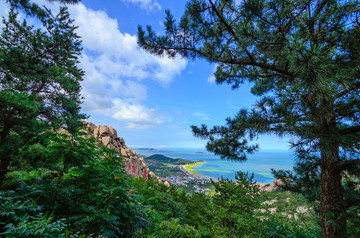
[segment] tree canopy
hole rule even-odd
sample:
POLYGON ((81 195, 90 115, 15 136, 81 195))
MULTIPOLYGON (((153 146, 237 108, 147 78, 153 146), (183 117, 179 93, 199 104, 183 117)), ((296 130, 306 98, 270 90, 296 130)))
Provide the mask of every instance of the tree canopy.
POLYGON ((260 98, 254 107, 240 110, 233 118, 226 118, 226 125, 209 128, 205 125, 192 127, 194 135, 208 140, 207 149, 226 159, 239 160, 246 160, 246 154, 258 150, 258 145, 252 142, 261 134, 287 135, 292 137, 291 146, 297 153, 297 162, 294 169, 296 173, 282 172, 277 174, 287 178, 288 186, 299 191, 306 191, 318 198, 320 193, 320 211, 323 237, 345 237, 347 211, 358 202, 359 194, 354 188, 356 183, 352 176, 359 177, 360 123, 360 27, 360 5, 358 1, 311 0, 307 1, 293 0, 247 0, 243 1, 215 0, 189 0, 182 18, 178 22, 167 10, 164 35, 157 35, 148 25, 146 29, 138 28, 138 43, 144 49, 153 54, 174 57, 178 55, 190 58, 202 58, 218 65, 215 75, 218 83, 227 83, 235 89, 245 82, 250 82, 252 86, 251 92, 260 98))
POLYGON ((30 164, 34 161, 42 160, 45 147, 49 140, 49 133, 65 126, 70 133, 74 133, 81 124, 80 119, 85 117, 80 112, 80 85, 84 72, 78 68, 78 57, 81 51, 81 42, 75 32, 76 28, 70 18, 66 8, 61 8, 57 15, 53 15, 51 11, 28 1, 9 1, 12 7, 8 19, 3 20, 5 26, 1 33, 0 42, 0 151, 1 162, 0 173, 0 184, 3 181, 9 166, 15 165, 19 168, 20 163, 30 164), (43 29, 38 29, 27 24, 26 20, 18 20, 16 9, 20 9, 40 20, 43 29))

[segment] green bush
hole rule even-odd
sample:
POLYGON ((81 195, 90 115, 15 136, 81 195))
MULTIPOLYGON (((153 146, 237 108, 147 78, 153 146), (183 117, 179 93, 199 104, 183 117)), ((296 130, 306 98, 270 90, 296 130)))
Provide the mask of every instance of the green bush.
POLYGON ((156 224, 155 228, 153 233, 149 234, 147 234, 147 237, 156 238, 154 237, 161 238, 167 238, 171 237, 182 238, 195 238, 202 237, 200 233, 195 227, 185 224, 180 224, 180 223, 179 219, 171 219, 166 221, 162 221, 161 223, 156 224))
POLYGON ((65 217, 56 221, 53 216, 44 215, 43 211, 43 207, 38 205, 33 199, 27 199, 21 196, 16 195, 15 191, 8 191, 6 192, 0 192, 0 235, 6 237, 65 237, 65 230, 67 225, 65 217))
MULTIPOLYGON (((58 170, 51 170, 43 168, 37 170, 29 168, 28 171, 20 171, 10 174, 7 184, 7 189, 12 188, 16 196, 33 202, 46 214, 52 214, 43 217, 39 215, 30 220, 25 216, 22 222, 12 223, 6 220, 3 225, 8 230, 22 224, 23 229, 35 230, 36 226, 41 224, 55 226, 61 235, 73 236, 79 233, 86 235, 102 235, 108 237, 131 237, 133 233, 143 225, 145 214, 143 209, 135 200, 129 184, 129 176, 126 172, 121 158, 116 155, 114 151, 82 138, 70 143, 71 149, 63 149, 67 142, 66 137, 61 137, 61 140, 55 141, 49 156, 58 156, 58 170), (71 158, 81 154, 81 163, 71 163, 71 158)), ((19 203, 15 203, 14 207, 21 207, 19 203)))
POLYGON ((286 224, 281 221, 275 217, 272 217, 267 219, 263 219, 257 230, 257 237, 268 238, 283 238, 287 237, 302 238, 316 238, 321 237, 321 231, 319 226, 306 227, 302 227, 296 223, 290 223, 286 224))

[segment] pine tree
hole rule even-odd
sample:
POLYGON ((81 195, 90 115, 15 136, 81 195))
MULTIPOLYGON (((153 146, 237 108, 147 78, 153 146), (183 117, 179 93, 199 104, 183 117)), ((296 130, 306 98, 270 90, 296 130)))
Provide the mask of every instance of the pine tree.
POLYGON ((74 133, 81 124, 80 119, 85 117, 80 112, 80 82, 84 73, 78 66, 78 57, 81 51, 81 42, 75 32, 76 28, 70 18, 66 8, 61 8, 59 13, 55 16, 48 10, 28 1, 21 1, 11 0, 10 3, 12 7, 7 20, 3 20, 5 25, 0 38, 0 156, 1 160, 0 169, 0 186, 4 180, 9 167, 20 167, 19 163, 31 163, 23 158, 30 158, 34 161, 43 159, 46 144, 49 140, 49 133, 65 126, 70 133, 74 133), (28 15, 36 17, 43 25, 41 30, 27 24, 26 20, 18 21, 16 9, 22 10, 28 15))
POLYGON ((258 150, 258 145, 253 141, 261 134, 272 134, 292 137, 291 146, 297 153, 297 161, 294 174, 282 172, 277 175, 287 175, 289 184, 307 193, 320 191, 320 209, 322 232, 323 237, 346 237, 346 211, 359 203, 359 192, 355 191, 356 179, 359 175, 360 123, 360 20, 360 1, 308 0, 246 0, 242 1, 222 0, 189 0, 184 15, 178 23, 167 10, 164 35, 156 35, 148 25, 146 30, 138 27, 138 43, 144 49, 156 55, 181 56, 189 58, 202 58, 219 65, 215 74, 217 83, 227 83, 235 89, 245 82, 250 82, 252 86, 251 92, 261 98, 254 107, 240 110, 236 116, 226 119, 226 125, 209 128, 205 125, 192 127, 194 135, 208 140, 207 149, 224 158, 234 160, 245 160, 247 154, 258 150))

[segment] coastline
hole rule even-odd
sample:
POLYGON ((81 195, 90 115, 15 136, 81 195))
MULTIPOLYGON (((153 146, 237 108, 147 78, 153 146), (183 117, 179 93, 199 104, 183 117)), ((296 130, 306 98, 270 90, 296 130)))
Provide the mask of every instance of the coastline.
POLYGON ((194 167, 199 166, 206 163, 207 162, 202 161, 201 162, 197 162, 192 164, 180 165, 179 167, 186 175, 195 179, 204 180, 211 180, 209 179, 218 180, 204 175, 203 175, 192 169, 194 167))
POLYGON ((201 165, 207 163, 202 161, 200 162, 198 162, 191 164, 184 165, 184 167, 189 173, 194 174, 200 176, 207 177, 203 175, 194 170, 193 171, 193 167, 197 167, 201 165))
MULTIPOLYGON (((210 153, 203 152, 197 149, 185 149, 173 148, 167 149, 154 149, 153 151, 145 150, 139 150, 137 154, 142 154, 145 156, 150 156, 154 154, 160 154, 172 158, 180 158, 196 162, 197 161, 204 161, 208 163, 192 169, 200 174, 210 178, 218 178, 223 177, 231 180, 235 180, 235 173, 240 170, 245 172, 254 173, 254 179, 259 183, 263 183, 268 184, 274 182, 274 177, 270 175, 271 171, 270 169, 273 168, 276 170, 288 170, 292 168, 292 155, 285 151, 262 151, 253 155, 251 155, 246 163, 241 163, 234 161, 222 160, 217 156, 210 153)), ((191 172, 186 172, 191 176, 191 172)), ((193 162, 187 162, 190 164, 193 162)))
MULTIPOLYGON (((193 164, 181 165, 180 164, 180 169, 186 174, 189 176, 193 177, 195 179, 209 180, 212 179, 212 180, 217 181, 218 179, 210 177, 203 175, 192 169, 194 167, 196 167, 206 163, 207 162, 197 162, 193 164)), ((279 182, 279 181, 275 179, 273 182, 269 183, 256 182, 256 183, 259 187, 261 191, 273 191, 277 186, 279 182)))
MULTIPOLYGON (((188 176, 198 180, 210 180, 210 179, 216 182, 219 180, 216 178, 209 177, 201 174, 197 172, 192 169, 194 167, 199 166, 207 162, 196 162, 198 163, 184 165, 180 165, 179 168, 188 176)), ((270 183, 266 183, 256 182, 256 183, 259 187, 260 191, 270 192, 276 189, 277 189, 278 186, 283 184, 283 182, 277 179, 274 180, 274 181, 270 183)))

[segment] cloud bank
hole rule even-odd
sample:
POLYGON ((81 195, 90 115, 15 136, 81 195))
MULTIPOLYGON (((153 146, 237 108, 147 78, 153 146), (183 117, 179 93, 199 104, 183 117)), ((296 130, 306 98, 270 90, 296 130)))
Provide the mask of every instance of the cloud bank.
POLYGON ((122 33, 119 29, 117 20, 111 18, 103 11, 96 11, 86 8, 84 5, 80 4, 70 7, 71 16, 75 18, 75 23, 79 25, 78 32, 82 37, 83 44, 85 51, 81 58, 81 66, 86 72, 85 79, 83 85, 83 93, 86 99, 83 105, 83 109, 87 112, 92 112, 108 115, 115 119, 125 122, 127 127, 132 128, 147 128, 156 126, 167 120, 161 114, 152 108, 148 108, 142 104, 146 99, 146 87, 142 82, 145 80, 154 80, 163 86, 169 85, 174 78, 186 67, 187 63, 185 60, 178 58, 174 60, 165 57, 161 58, 153 56, 145 52, 137 46, 137 40, 136 36, 126 33, 122 33))
MULTIPOLYGON (((80 3, 75 5, 68 5, 69 10, 71 17, 75 20, 74 24, 79 26, 77 32, 81 37, 84 50, 80 58, 80 67, 86 72, 82 86, 82 95, 85 99, 81 107, 85 113, 94 113, 111 117, 124 123, 126 127, 142 129, 155 127, 168 120, 165 115, 154 108, 146 106, 147 93, 146 80, 153 80, 165 88, 187 67, 187 61, 179 58, 174 59, 156 57, 147 53, 138 47, 136 35, 132 35, 121 31, 117 20, 108 16, 105 11, 89 9, 84 4, 80 3)), ((124 2, 133 3, 148 11, 162 8, 156 0, 119 0, 124 2)), ((46 6, 56 12, 60 8, 58 3, 51 4, 45 0, 33 0, 39 4, 46 6)), ((3 7, 0 11, 0 15, 6 15, 8 10, 3 7)), ((4 0, 0 0, 0 5, 5 6, 4 0)))

